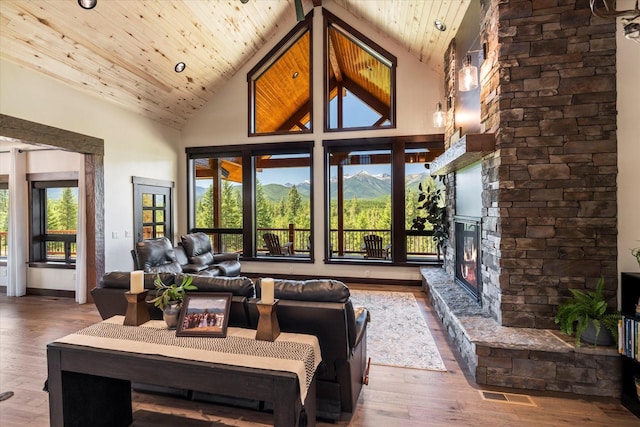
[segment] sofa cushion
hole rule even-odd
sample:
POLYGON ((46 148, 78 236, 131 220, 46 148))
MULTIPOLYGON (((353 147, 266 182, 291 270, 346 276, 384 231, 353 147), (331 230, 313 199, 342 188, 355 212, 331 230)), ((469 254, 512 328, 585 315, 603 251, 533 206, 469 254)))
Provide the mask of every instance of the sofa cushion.
MULTIPOLYGON (((136 250, 140 267, 146 272, 151 272, 153 267, 162 266, 160 265, 175 263, 178 265, 174 250, 172 245, 168 238, 164 237, 162 238, 144 240, 136 243, 136 250)), ((159 270, 164 272, 166 270, 159 270)))
MULTIPOLYGON (((343 303, 348 301, 350 296, 349 288, 343 282, 330 279, 314 279, 301 281, 276 279, 274 282, 274 297, 278 299, 304 301, 327 302, 339 302, 343 303)), ((259 280, 257 286, 259 297, 261 297, 261 280, 259 280)))
POLYGON ((192 233, 181 236, 182 245, 185 249, 186 253, 189 258, 196 257, 199 255, 207 253, 207 252, 212 253, 212 249, 211 242, 207 234, 200 232, 196 233, 192 233))
MULTIPOLYGON (((209 277, 202 275, 193 276, 192 284, 198 288, 198 292, 230 292, 235 296, 243 296, 249 298, 253 298, 255 295, 255 287, 251 279, 244 277, 225 277, 223 276, 209 277)), ((180 275, 176 275, 176 280, 178 283, 182 280, 180 275)))
POLYGON ((207 252, 196 256, 193 256, 189 258, 189 262, 192 264, 201 265, 209 265, 213 263, 214 258, 212 253, 211 252, 207 252))
POLYGON ((174 261, 169 263, 159 265, 151 267, 146 271, 153 273, 182 273, 183 271, 181 266, 178 261, 174 261))

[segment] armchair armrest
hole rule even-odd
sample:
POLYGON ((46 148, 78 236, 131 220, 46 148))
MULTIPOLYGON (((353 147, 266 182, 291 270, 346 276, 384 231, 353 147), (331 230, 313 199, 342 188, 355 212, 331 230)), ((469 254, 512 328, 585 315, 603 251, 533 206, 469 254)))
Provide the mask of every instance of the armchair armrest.
POLYGON ((366 334, 367 325, 370 320, 370 312, 366 308, 362 307, 358 307, 354 310, 355 312, 355 321, 356 331, 355 342, 354 347, 357 347, 362 339, 366 334))
POLYGON ((183 273, 197 273, 201 271, 205 270, 210 266, 203 264, 189 264, 182 266, 183 273))

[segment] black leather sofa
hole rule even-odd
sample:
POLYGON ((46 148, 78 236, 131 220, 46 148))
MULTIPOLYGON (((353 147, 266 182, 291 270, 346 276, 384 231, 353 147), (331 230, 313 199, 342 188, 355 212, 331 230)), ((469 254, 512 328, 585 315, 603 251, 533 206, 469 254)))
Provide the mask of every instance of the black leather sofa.
MULTIPOLYGON (((367 343, 366 336, 369 314, 366 308, 353 308, 348 287, 340 281, 325 279, 301 281, 275 279, 274 295, 278 300, 276 311, 281 331, 314 335, 318 338, 322 354, 322 362, 318 369, 316 378, 317 414, 322 418, 337 420, 349 417, 354 410, 362 388, 367 368, 367 343)), ((229 292, 233 294, 228 326, 257 328, 259 315, 257 307, 260 297, 260 279, 256 283, 245 277, 232 278, 218 276, 214 277, 195 275, 192 283, 199 289, 191 292, 229 292)), ((129 288, 129 272, 112 272, 106 274, 91 293, 103 319, 116 315, 125 315, 127 303, 124 294, 129 288)), ((247 405, 247 402, 229 402, 214 396, 171 390, 171 393, 200 400, 247 405)), ((156 274, 144 274, 144 287, 150 290, 148 300, 154 297, 153 284, 156 274)), ((159 273, 164 283, 181 282, 181 274, 159 273)), ((152 319, 163 319, 160 310, 148 304, 152 319)))
POLYGON ((209 237, 203 233, 192 233, 181 236, 181 243, 174 247, 168 238, 147 239, 136 243, 135 248, 131 253, 134 263, 134 268, 149 273, 187 273, 213 277, 214 276, 223 276, 234 277, 240 275, 241 267, 238 253, 224 253, 214 254, 209 237))

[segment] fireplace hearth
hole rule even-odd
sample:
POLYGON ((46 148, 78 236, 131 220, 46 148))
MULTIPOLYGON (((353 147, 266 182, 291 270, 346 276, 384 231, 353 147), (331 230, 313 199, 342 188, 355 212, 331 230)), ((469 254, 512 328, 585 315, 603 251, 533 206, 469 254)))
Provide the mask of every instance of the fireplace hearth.
POLYGON ((481 245, 480 244, 480 220, 474 218, 456 217, 455 220, 455 282, 472 295, 481 306, 482 285, 481 281, 480 258, 481 245))

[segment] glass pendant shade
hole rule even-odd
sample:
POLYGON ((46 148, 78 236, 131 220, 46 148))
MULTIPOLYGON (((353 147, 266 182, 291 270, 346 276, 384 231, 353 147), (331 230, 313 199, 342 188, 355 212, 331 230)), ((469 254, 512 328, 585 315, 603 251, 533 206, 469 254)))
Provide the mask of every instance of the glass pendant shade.
POLYGON ((444 127, 445 123, 445 115, 443 111, 442 110, 442 105, 439 101, 436 105, 436 110, 433 114, 433 126, 436 128, 440 128, 444 127))
POLYGON ((459 90, 463 92, 474 90, 478 87, 478 72, 477 68, 471 64, 471 55, 467 55, 465 59, 464 63, 459 73, 459 90))

